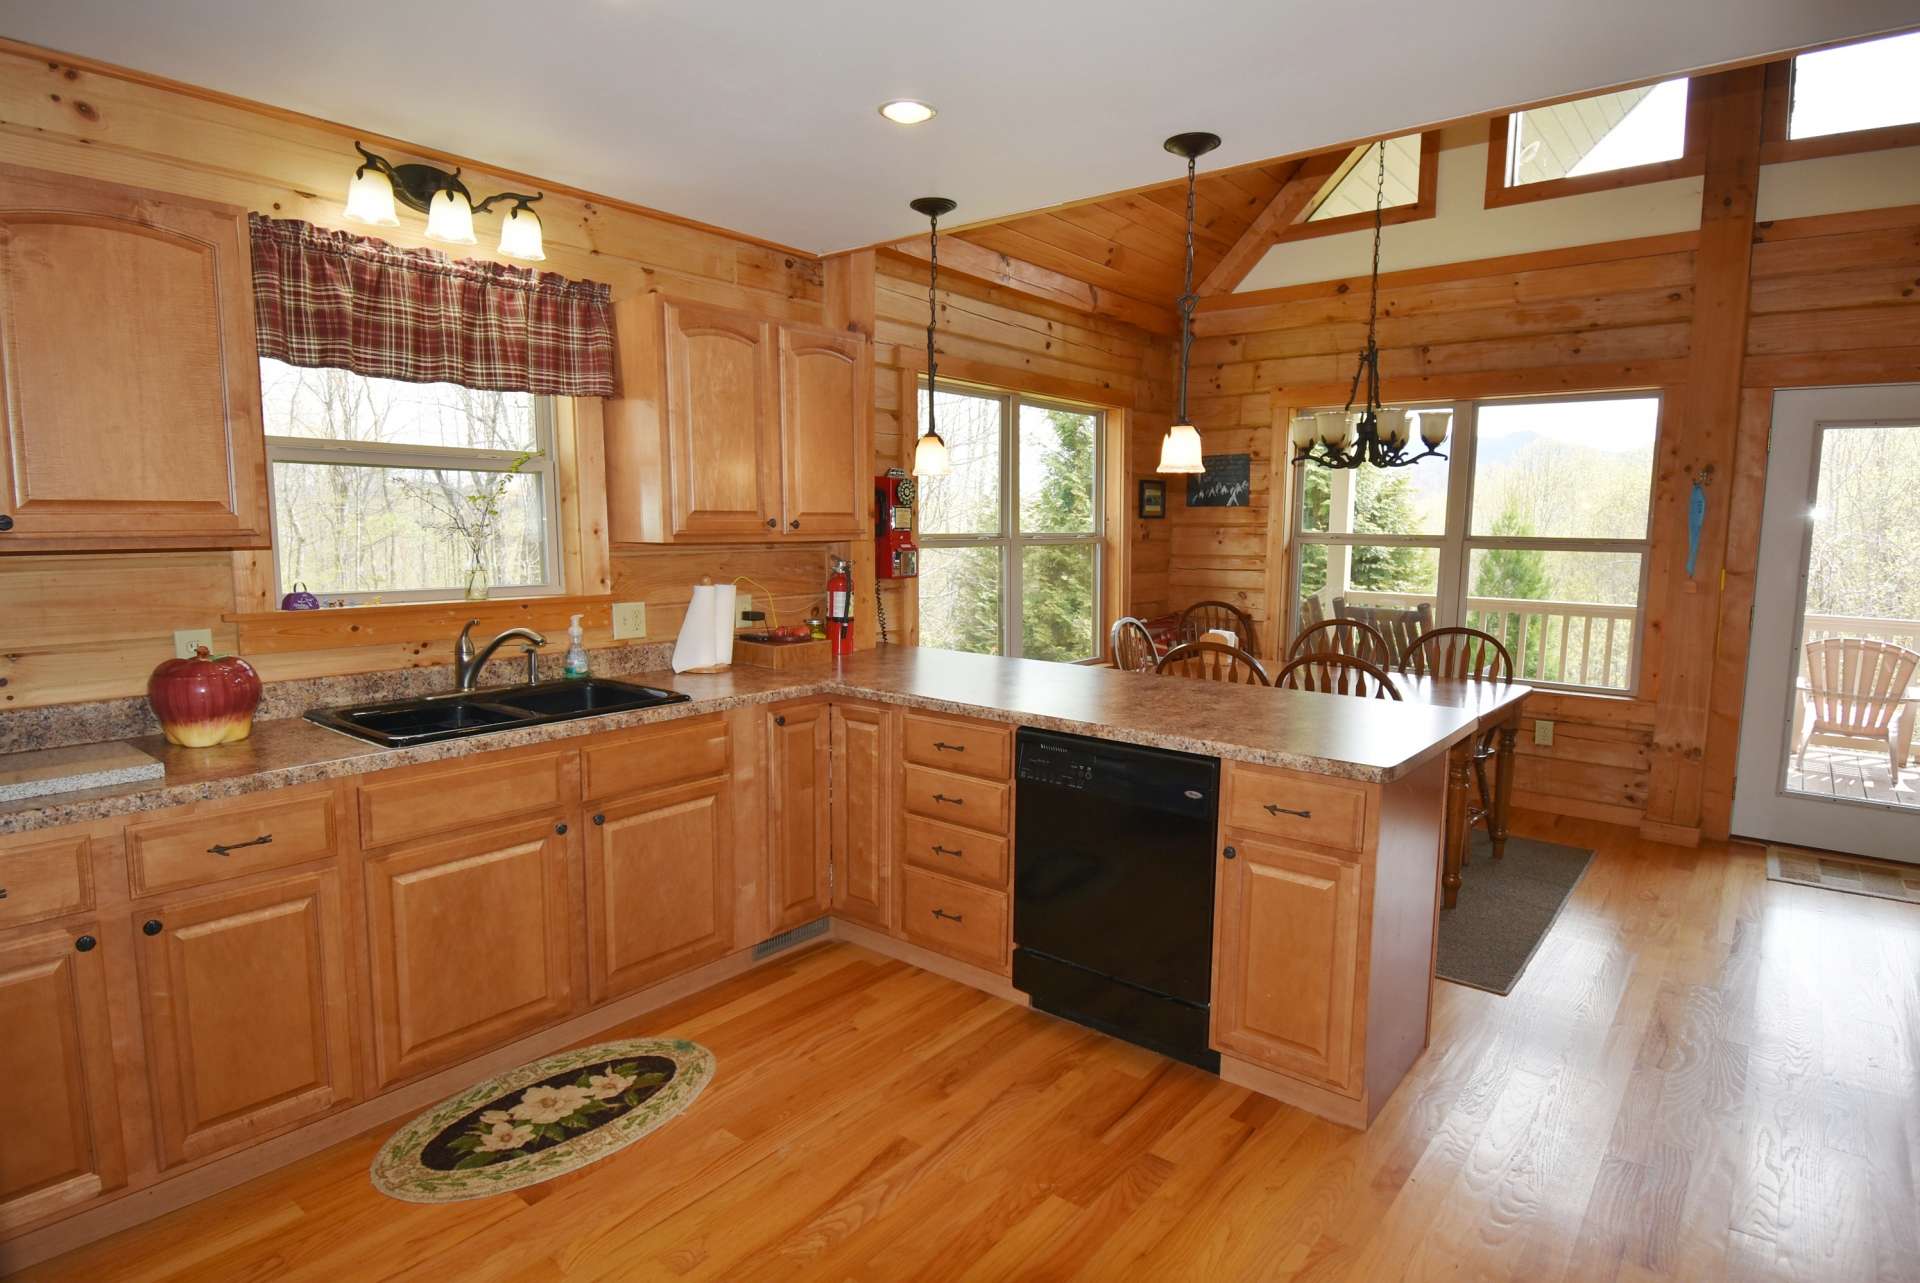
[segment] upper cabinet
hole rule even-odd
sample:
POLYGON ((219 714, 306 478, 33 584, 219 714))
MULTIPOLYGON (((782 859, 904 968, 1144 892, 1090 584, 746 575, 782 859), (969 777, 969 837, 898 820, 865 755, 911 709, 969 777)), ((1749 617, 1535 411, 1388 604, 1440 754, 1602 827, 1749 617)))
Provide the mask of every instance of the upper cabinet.
POLYGON ((46 172, 0 165, 0 495, 0 552, 268 545, 267 488, 246 217, 241 209, 46 172))
POLYGON ((853 539, 865 530, 871 478, 866 475, 871 347, 860 337, 763 318, 749 313, 650 294, 619 306, 622 397, 607 403, 606 420, 609 524, 614 543, 853 539))

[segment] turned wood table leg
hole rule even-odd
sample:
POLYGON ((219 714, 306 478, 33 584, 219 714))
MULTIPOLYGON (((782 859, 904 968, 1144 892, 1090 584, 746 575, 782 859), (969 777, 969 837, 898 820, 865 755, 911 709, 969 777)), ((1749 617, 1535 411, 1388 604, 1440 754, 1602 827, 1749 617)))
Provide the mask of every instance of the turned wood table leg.
POLYGON ((1473 738, 1469 737, 1453 749, 1449 758, 1446 796, 1442 888, 1443 908, 1454 908, 1462 879, 1461 871, 1468 834, 1469 791, 1472 777, 1473 738))
POLYGON ((1492 857, 1498 859, 1503 857, 1507 840, 1518 727, 1517 720, 1503 724, 1499 730, 1493 808, 1488 824, 1492 857))

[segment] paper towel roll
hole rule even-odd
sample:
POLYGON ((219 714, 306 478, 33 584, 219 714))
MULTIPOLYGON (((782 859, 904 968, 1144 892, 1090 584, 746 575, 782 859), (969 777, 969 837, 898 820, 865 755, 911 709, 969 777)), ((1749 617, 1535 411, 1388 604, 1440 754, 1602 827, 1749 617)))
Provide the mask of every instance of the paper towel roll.
POLYGON ((676 642, 672 663, 675 673, 730 665, 733 642, 733 627, 736 614, 736 589, 732 584, 714 585, 709 583, 696 586, 676 642))

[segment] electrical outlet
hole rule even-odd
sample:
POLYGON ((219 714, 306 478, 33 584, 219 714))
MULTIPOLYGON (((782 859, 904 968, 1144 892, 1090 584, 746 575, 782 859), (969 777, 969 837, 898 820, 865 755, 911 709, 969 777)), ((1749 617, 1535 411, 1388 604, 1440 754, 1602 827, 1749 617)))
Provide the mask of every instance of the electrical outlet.
POLYGON ((647 631, 646 606, 644 602, 620 602, 612 604, 611 615, 613 636, 616 640, 643 638, 647 631))
POLYGON ((1551 746, 1554 741, 1554 722, 1546 719, 1535 719, 1533 725, 1534 729, 1533 734, 1535 746, 1551 746))
POLYGON ((196 653, 197 647, 204 646, 211 652, 214 648, 212 629, 179 629, 173 632, 174 652, 175 658, 192 658, 196 653))
POLYGON ((734 624, 735 629, 747 627, 751 621, 744 618, 745 613, 753 609, 753 598, 751 594, 745 593, 736 593, 736 613, 734 624))

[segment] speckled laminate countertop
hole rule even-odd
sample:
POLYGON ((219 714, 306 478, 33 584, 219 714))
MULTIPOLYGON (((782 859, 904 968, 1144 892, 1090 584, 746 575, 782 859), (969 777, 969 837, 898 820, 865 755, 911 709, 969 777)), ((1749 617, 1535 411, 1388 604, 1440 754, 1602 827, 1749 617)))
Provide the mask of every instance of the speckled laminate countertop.
POLYGON ((1366 781, 1389 782, 1446 749, 1475 726, 1474 711, 1430 704, 1367 700, 1122 672, 1105 668, 972 655, 926 648, 889 647, 848 657, 831 670, 794 673, 738 666, 719 674, 631 673, 622 677, 687 693, 691 702, 497 732, 403 749, 384 749, 296 718, 258 722, 249 740, 211 749, 182 749, 151 735, 127 741, 165 764, 164 779, 0 803, 0 833, 21 832, 427 762, 696 716, 778 699, 834 694, 1366 781))

